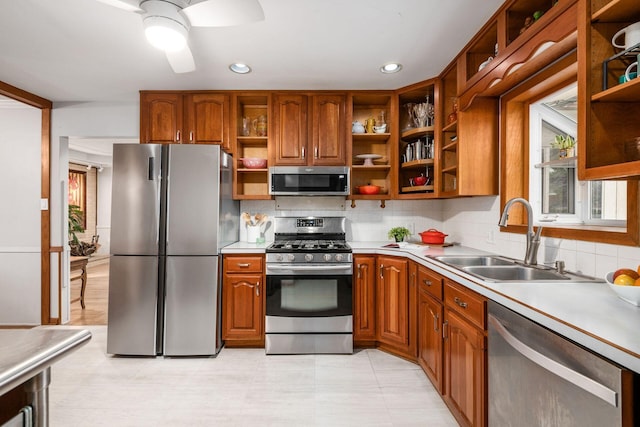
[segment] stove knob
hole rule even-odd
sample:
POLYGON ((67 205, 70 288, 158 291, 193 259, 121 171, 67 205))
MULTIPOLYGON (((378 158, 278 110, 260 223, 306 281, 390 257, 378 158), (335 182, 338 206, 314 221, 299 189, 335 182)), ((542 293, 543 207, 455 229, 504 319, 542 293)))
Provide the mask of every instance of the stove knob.
POLYGON ((339 262, 343 260, 343 255, 341 254, 336 254, 335 259, 335 260, 339 262))
POLYGON ((330 260, 331 262, 331 254, 325 254, 323 257, 325 261, 329 262, 330 260))
POLYGON ((287 260, 291 262, 293 262, 295 259, 295 255, 293 254, 288 254, 287 256, 287 260))
POLYGON ((304 258, 305 260, 305 261, 309 262, 313 260, 313 255, 311 254, 305 254, 304 258))

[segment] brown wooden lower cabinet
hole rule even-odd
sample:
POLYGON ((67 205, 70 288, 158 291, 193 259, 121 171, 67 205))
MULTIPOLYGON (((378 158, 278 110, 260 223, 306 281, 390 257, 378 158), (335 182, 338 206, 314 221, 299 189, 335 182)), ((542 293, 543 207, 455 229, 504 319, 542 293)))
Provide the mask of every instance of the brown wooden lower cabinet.
POLYGON ((415 360, 417 353, 416 335, 417 325, 417 307, 415 303, 417 296, 416 284, 417 278, 417 264, 400 257, 377 256, 377 290, 376 294, 377 316, 377 341, 381 347, 387 348, 397 354, 415 360))
POLYGON ((353 263, 354 268, 353 287, 353 332, 354 346, 374 346, 376 337, 376 300, 375 296, 376 276, 376 257, 368 255, 355 255, 353 263))
POLYGON ((443 392, 443 338, 442 334, 443 312, 443 304, 427 292, 423 285, 419 285, 418 308, 418 362, 437 390, 442 394, 443 392))
POLYGON ((223 276, 222 315, 222 337, 227 347, 242 346, 264 347, 264 323, 265 285, 263 269, 263 256, 244 256, 225 256, 223 276))
POLYGON ((444 292, 445 296, 444 331, 444 399, 457 421, 463 426, 483 427, 487 425, 487 411, 486 407, 487 385, 487 359, 486 312, 486 299, 456 283, 446 280, 444 292))

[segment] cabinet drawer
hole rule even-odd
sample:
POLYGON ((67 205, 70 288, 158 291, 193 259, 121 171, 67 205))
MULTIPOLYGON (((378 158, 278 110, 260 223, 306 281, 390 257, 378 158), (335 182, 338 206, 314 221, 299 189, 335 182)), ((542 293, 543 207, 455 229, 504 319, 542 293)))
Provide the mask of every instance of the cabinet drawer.
POLYGON ((419 266, 418 271, 418 284, 421 289, 423 289, 438 300, 442 302, 443 294, 443 278, 431 270, 423 266, 419 266))
POLYGON ((484 330, 486 329, 486 299, 480 295, 462 286, 445 278, 445 286, 444 293, 446 306, 456 311, 472 323, 484 330))
POLYGON ((263 272, 263 257, 259 256, 225 256, 223 262, 224 268, 224 272, 228 273, 247 272, 263 272))

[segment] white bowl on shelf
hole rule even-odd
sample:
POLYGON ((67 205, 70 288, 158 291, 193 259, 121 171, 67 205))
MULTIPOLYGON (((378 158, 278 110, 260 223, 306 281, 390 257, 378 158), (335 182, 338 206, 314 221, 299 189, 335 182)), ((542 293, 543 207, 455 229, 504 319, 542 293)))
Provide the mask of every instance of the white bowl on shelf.
POLYGON ((606 280, 610 288, 616 293, 618 297, 627 302, 636 306, 640 306, 640 286, 630 286, 618 285, 613 283, 613 276, 614 272, 611 272, 606 275, 606 280))

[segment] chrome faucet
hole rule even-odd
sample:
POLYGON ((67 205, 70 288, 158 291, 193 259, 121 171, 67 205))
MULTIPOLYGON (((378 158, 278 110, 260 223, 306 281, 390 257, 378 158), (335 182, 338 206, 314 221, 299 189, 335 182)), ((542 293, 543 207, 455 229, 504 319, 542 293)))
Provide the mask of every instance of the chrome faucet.
POLYGON ((517 202, 521 203, 525 206, 527 213, 527 241, 526 252, 524 260, 525 265, 537 265, 537 253, 540 242, 540 238, 542 227, 538 226, 536 231, 533 230, 533 211, 529 202, 523 198, 511 198, 505 205, 501 218, 499 222, 499 226, 503 227, 507 226, 508 213, 512 205, 517 202))

